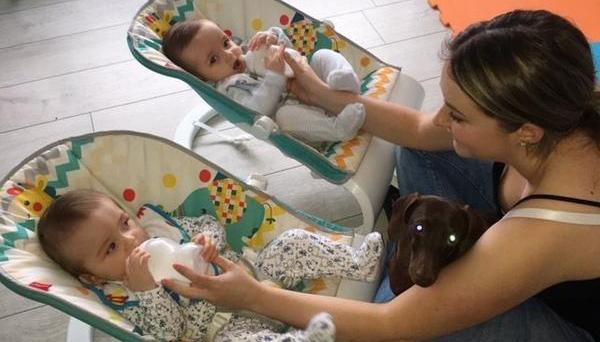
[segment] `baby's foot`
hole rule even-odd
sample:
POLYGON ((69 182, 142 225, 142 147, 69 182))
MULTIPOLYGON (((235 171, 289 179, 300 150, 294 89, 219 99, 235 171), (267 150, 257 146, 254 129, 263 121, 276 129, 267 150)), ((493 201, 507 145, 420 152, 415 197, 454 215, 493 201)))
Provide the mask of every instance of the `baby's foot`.
POLYGON ((363 125, 365 118, 365 112, 363 104, 359 103, 352 103, 345 106, 345 107, 335 119, 334 132, 337 140, 342 141, 346 141, 352 139, 363 125))
POLYGON ((381 258, 384 247, 381 235, 377 232, 373 232, 366 235, 363 242, 359 248, 355 251, 354 256, 362 279, 369 281, 373 281, 377 275, 379 268, 381 258))
POLYGON ((327 82, 330 87, 335 90, 348 91, 356 94, 360 94, 360 82, 357 76, 352 69, 339 69, 331 72, 327 77, 327 82))
POLYGON ((330 315, 327 313, 323 312, 314 316, 310 321, 305 331, 305 336, 309 342, 335 342, 335 326, 330 315))

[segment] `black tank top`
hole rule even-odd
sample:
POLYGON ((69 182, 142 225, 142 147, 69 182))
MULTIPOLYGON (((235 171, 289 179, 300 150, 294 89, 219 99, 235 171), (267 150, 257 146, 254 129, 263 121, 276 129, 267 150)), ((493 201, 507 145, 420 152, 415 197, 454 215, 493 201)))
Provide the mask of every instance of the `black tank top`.
MULTIPOLYGON (((600 341, 600 278, 581 281, 570 281, 561 283, 548 288, 541 292, 536 296, 556 312, 559 316, 568 321, 589 332, 596 341, 600 341)), ((593 206, 600 208, 600 202, 562 196, 545 194, 535 194, 526 197, 517 202, 513 207, 525 201, 533 199, 547 199, 593 206)))

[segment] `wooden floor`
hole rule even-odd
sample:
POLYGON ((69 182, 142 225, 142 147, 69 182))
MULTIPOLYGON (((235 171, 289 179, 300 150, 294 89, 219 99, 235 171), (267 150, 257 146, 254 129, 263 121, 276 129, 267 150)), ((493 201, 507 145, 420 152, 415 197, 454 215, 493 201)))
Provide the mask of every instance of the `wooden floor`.
MULTIPOLYGON (((203 101, 185 83, 147 70, 132 58, 125 41, 125 34, 132 17, 145 0, 0 0, 0 132, 0 179, 23 159, 47 144, 62 138, 86 133, 115 129, 126 129, 147 132, 173 139, 176 127, 185 114, 203 101)), ((439 49, 448 32, 439 22, 437 12, 428 7, 426 0, 291 0, 290 4, 317 18, 331 20, 338 31, 387 61, 403 67, 404 72, 421 82, 426 91, 424 111, 433 111, 443 102, 438 86, 441 67, 439 49)), ((197 140, 194 149, 242 179, 252 172, 268 176, 270 192, 294 206, 327 219, 351 226, 360 225, 361 217, 357 203, 345 190, 321 180, 314 180, 307 168, 284 156, 262 141, 251 140, 242 151, 214 135, 207 134, 197 140), (268 162, 256 162, 261 155, 269 155, 268 162)), ((0 341, 61 341, 65 339, 68 317, 53 308, 19 297, 0 284, 0 341)), ((218 122, 214 125, 225 134, 236 135, 240 130, 226 123, 218 122)), ((96 340, 111 340, 108 336, 96 332, 96 340)))

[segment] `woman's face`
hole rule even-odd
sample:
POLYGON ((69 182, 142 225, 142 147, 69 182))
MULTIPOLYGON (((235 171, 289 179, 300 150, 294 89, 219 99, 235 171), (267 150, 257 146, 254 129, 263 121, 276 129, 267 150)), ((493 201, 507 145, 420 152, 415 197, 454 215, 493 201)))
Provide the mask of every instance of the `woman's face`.
POLYGON ((445 63, 442 73, 440 84, 445 103, 434 118, 434 123, 438 126, 446 128, 453 135, 453 146, 458 155, 464 157, 500 161, 505 160, 504 156, 510 141, 509 133, 507 133, 500 128, 498 121, 488 116, 463 92, 455 81, 450 77, 448 63, 445 63))

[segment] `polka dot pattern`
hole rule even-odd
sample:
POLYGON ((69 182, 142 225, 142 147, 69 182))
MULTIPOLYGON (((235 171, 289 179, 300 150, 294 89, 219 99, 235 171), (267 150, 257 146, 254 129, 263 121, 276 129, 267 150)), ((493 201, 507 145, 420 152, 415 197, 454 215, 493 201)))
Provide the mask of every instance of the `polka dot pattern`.
POLYGON ((162 180, 163 184, 163 186, 167 188, 171 188, 175 187, 177 181, 175 176, 174 175, 169 173, 164 175, 162 180))
POLYGON ((133 189, 129 188, 128 188, 124 190, 122 195, 124 200, 130 202, 131 202, 135 199, 136 195, 135 191, 133 189))
POLYGON ((210 170, 204 169, 202 170, 201 170, 198 176, 199 180, 203 183, 205 183, 209 182, 212 177, 210 170))
POLYGON ((360 64, 362 67, 366 67, 370 64, 371 60, 369 57, 365 56, 360 59, 360 64))
POLYGON ((290 21, 288 16, 287 15, 283 15, 281 16, 280 16, 279 20, 280 24, 284 26, 288 25, 290 21))
POLYGON ((256 31, 259 31, 263 29, 263 22, 260 18, 256 18, 252 20, 251 24, 252 28, 256 31))

